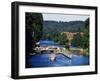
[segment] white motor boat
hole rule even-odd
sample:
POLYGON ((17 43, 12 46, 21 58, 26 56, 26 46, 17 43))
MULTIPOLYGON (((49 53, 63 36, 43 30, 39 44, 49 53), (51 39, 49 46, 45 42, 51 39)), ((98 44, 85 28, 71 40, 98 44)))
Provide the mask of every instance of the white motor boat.
POLYGON ((49 55, 49 59, 52 61, 54 61, 56 57, 56 54, 52 53, 49 55))

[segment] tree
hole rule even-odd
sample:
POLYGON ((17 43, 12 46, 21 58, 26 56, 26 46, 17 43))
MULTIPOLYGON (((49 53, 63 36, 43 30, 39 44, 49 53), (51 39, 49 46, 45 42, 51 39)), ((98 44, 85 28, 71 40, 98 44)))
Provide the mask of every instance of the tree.
POLYGON ((79 33, 77 33, 74 37, 72 41, 72 45, 75 45, 73 46, 84 48, 84 49, 89 48, 89 19, 90 18, 86 19, 85 24, 85 26, 83 30, 82 29, 80 33, 80 30, 79 33), (83 35, 81 35, 81 32, 83 32, 83 35))
POLYGON ((89 48, 89 19, 90 18, 86 19, 85 24, 85 28, 83 30, 84 35, 83 36, 83 41, 84 45, 83 43, 83 48, 89 48))
POLYGON ((26 38, 25 36, 26 40, 26 53, 29 53, 33 51, 31 50, 35 47, 35 43, 39 41, 42 35, 43 24, 43 20, 42 15, 41 13, 26 13, 25 19, 26 21, 25 20, 26 34, 26 38))
POLYGON ((66 34, 62 33, 59 37, 59 42, 60 44, 65 46, 65 44, 66 46, 68 42, 66 34))
POLYGON ((82 37, 80 33, 77 33, 74 37, 72 41, 72 45, 76 46, 77 47, 81 47, 82 37))

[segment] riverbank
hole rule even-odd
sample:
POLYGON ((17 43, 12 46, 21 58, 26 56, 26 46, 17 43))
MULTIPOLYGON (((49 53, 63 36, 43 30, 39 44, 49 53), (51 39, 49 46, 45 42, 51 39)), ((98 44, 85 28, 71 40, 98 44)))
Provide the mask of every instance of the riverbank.
POLYGON ((89 49, 88 48, 84 49, 83 48, 79 48, 73 47, 75 48, 71 48, 67 49, 68 53, 71 54, 75 54, 80 55, 89 56, 89 49))

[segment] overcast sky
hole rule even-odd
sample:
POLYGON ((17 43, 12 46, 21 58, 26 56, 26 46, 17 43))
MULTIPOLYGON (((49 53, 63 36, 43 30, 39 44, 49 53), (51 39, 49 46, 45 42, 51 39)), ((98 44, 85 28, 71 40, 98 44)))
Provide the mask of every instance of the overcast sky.
POLYGON ((71 15, 65 14, 67 15, 63 14, 43 14, 43 19, 46 20, 51 21, 49 20, 56 21, 62 21, 66 22, 73 21, 84 21, 90 16, 86 15, 71 15))

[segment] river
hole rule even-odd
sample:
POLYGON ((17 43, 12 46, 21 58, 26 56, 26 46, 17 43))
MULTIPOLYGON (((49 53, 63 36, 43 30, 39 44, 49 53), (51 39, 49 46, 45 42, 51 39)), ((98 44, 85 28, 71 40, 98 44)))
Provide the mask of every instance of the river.
POLYGON ((73 55, 71 59, 67 57, 62 54, 58 54, 55 60, 53 61, 52 62, 49 58, 49 54, 38 54, 31 56, 31 57, 28 62, 30 63, 28 64, 32 65, 30 66, 34 68, 35 67, 46 67, 59 66, 74 66, 85 65, 89 65, 89 57, 80 55, 73 55))
MULTIPOLYGON (((45 53, 43 54, 36 54, 30 55, 30 58, 28 60, 28 66, 29 64, 32 68, 43 67, 55 67, 68 66, 76 66, 89 65, 89 57, 88 56, 78 55, 72 54, 74 55, 70 58, 67 57, 62 54, 56 54, 56 57, 54 61, 51 61, 49 58, 50 53, 45 53)), ((50 40, 49 43, 50 45, 50 40)))

